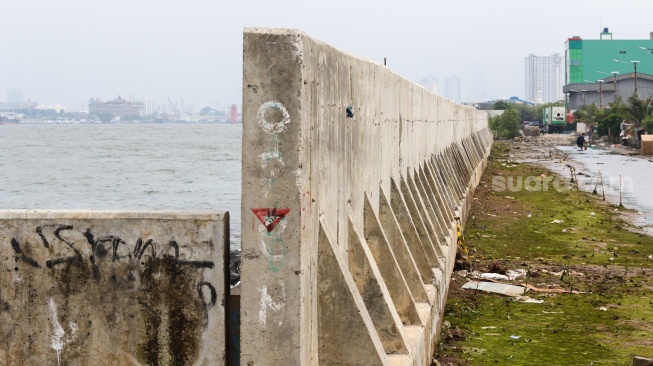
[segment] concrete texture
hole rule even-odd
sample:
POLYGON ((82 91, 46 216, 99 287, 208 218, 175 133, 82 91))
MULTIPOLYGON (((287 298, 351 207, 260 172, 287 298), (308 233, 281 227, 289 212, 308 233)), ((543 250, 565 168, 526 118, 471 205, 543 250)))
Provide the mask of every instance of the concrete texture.
POLYGON ((653 366, 653 359, 649 358, 644 358, 635 356, 633 359, 633 366, 653 366))
POLYGON ((400 365, 429 365, 439 328, 456 251, 457 230, 463 229, 471 196, 479 181, 492 141, 485 113, 453 103, 397 75, 383 65, 351 56, 297 31, 278 29, 246 29, 244 35, 243 104, 243 146, 241 356, 242 365, 358 365, 367 364, 400 365))
POLYGON ((209 213, 57 211, 0 211, 0 356, 0 365, 223 365, 225 357, 225 262, 228 258, 228 213, 209 213))

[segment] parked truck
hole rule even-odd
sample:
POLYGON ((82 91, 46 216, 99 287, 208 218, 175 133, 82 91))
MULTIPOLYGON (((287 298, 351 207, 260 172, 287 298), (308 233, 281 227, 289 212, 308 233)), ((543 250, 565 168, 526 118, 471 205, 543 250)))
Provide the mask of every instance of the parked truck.
POLYGON ((548 106, 543 109, 543 132, 548 133, 559 133, 563 132, 566 128, 565 107, 561 106, 548 106))

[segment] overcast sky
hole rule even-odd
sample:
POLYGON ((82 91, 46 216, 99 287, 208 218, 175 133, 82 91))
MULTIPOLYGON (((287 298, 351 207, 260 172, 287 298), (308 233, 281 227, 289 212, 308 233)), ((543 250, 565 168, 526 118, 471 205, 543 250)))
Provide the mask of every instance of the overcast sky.
POLYGON ((455 75, 461 79, 461 94, 463 101, 476 101, 524 95, 524 58, 529 54, 544 56, 563 52, 566 38, 577 35, 587 39, 597 39, 602 27, 609 27, 615 39, 648 39, 653 29, 653 1, 553 0, 534 2, 526 0, 430 0, 376 1, 338 0, 322 1, 300 0, 247 1, 193 0, 0 0, 2 18, 0 38, 0 101, 6 101, 6 90, 14 88, 22 88, 23 98, 45 104, 63 103, 73 110, 86 109, 88 98, 113 99, 119 95, 124 98, 153 96, 160 105, 169 100, 197 110, 205 106, 225 108, 233 103, 241 106, 242 62, 242 34, 245 27, 297 28, 348 53, 380 62, 386 57, 389 69, 416 82, 428 76, 438 77, 442 86, 445 78, 455 75))

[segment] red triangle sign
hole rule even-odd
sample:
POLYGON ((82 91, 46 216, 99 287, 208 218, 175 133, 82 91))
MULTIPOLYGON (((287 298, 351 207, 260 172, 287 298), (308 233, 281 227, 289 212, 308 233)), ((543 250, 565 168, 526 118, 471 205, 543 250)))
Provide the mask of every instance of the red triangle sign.
POLYGON ((275 227, 285 216, 291 210, 288 208, 278 208, 251 208, 252 212, 256 215, 259 220, 266 228, 268 232, 271 232, 275 227))

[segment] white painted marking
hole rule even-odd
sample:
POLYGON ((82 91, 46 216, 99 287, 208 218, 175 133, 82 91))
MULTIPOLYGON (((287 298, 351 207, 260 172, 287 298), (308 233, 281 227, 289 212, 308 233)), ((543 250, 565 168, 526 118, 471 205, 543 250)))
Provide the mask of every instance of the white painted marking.
POLYGON ((53 330, 53 334, 51 343, 51 347, 56 351, 58 364, 60 365, 60 361, 61 353, 65 345, 73 341, 78 330, 77 324, 73 322, 69 322, 69 327, 72 333, 70 337, 66 337, 64 329, 58 321, 57 306, 51 297, 49 301, 50 315, 50 320, 52 324, 53 330))
MULTIPOLYGON (((268 293, 267 286, 265 285, 257 289, 261 294, 260 306, 259 315, 259 321, 264 328, 265 328, 267 320, 267 309, 269 308, 275 312, 279 312, 285 305, 285 286, 283 282, 280 282, 280 302, 274 302, 268 293)), ((278 319, 277 323, 280 327, 283 323, 283 318, 279 320, 278 319)))
MULTIPOLYGON (((276 162, 279 166, 281 168, 285 167, 286 165, 278 151, 265 151, 261 156, 261 168, 266 169, 271 162, 276 162)), ((275 170, 271 170, 270 173, 270 177, 275 177, 277 174, 275 170)))
POLYGON ((63 328, 58 321, 57 310, 56 304, 54 303, 53 299, 49 299, 50 315, 50 320, 52 324, 53 328, 53 334, 52 338, 51 347, 56 351, 58 364, 60 364, 60 355, 62 350, 64 346, 64 342, 65 332, 63 328))
POLYGON ((287 126, 286 125, 290 123, 290 117, 288 112, 284 106, 280 102, 274 101, 269 101, 262 104, 258 111, 257 116, 257 121, 261 126, 267 133, 276 134, 280 133, 286 130, 287 126), (280 121, 276 123, 271 123, 265 120, 265 113, 268 108, 272 108, 277 109, 282 113, 282 117, 280 121))
MULTIPOLYGON (((267 230, 265 226, 261 225, 260 224, 258 228, 261 239, 261 249, 263 256, 275 262, 277 262, 283 259, 285 255, 283 254, 273 254, 268 250, 268 246, 276 239, 278 240, 287 227, 287 222, 284 217, 275 227, 274 231, 276 235, 272 236, 267 230)), ((270 224, 269 223, 266 217, 266 224, 270 224)))

